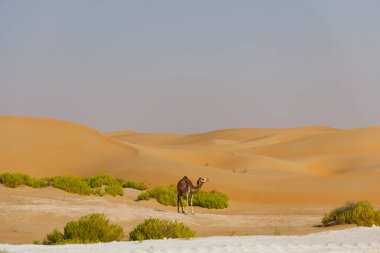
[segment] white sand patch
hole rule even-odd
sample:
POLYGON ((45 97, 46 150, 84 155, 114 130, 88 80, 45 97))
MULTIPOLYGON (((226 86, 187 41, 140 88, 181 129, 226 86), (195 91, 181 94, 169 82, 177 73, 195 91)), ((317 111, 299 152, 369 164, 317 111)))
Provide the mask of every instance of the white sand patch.
POLYGON ((164 252, 173 253, 181 253, 194 252, 203 253, 253 252, 277 253, 288 252, 306 252, 310 253, 321 252, 348 253, 346 252, 380 253, 380 227, 365 228, 361 227, 337 231, 331 231, 311 234, 304 236, 247 236, 225 237, 217 237, 199 238, 187 240, 154 240, 139 242, 119 242, 79 245, 46 246, 38 245, 14 245, 0 244, 0 250, 6 250, 10 253, 86 253, 84 252, 99 253, 145 252, 158 253, 164 252))

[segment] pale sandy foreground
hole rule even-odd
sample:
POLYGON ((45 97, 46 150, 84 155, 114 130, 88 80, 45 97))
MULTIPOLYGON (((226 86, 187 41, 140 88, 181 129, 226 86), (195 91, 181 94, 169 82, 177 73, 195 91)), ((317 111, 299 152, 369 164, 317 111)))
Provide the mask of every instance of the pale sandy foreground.
POLYGON ((166 252, 180 253, 191 252, 205 253, 234 252, 267 252, 265 253, 295 252, 363 252, 367 253, 380 252, 380 227, 373 227, 371 228, 354 228, 337 231, 330 231, 301 236, 241 236, 200 238, 187 240, 154 240, 139 242, 117 242, 96 244, 80 245, 47 246, 35 245, 14 245, 0 244, 0 250, 6 250, 10 253, 81 253, 89 252, 96 253, 149 252, 153 253, 166 252))

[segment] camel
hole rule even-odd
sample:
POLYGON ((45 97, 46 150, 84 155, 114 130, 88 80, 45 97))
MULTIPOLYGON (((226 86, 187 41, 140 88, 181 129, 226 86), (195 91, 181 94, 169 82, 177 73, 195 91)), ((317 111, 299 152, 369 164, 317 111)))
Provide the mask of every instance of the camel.
POLYGON ((185 176, 178 182, 177 187, 178 196, 177 199, 177 210, 179 214, 179 205, 181 205, 182 213, 188 214, 187 213, 187 207, 189 204, 189 195, 191 199, 191 212, 193 215, 193 194, 197 193, 200 189, 204 183, 210 181, 206 178, 204 178, 200 177, 197 181, 197 185, 195 187, 193 184, 190 179, 189 179, 185 176), (186 196, 186 204, 185 211, 184 213, 183 206, 181 199, 182 196, 186 196))

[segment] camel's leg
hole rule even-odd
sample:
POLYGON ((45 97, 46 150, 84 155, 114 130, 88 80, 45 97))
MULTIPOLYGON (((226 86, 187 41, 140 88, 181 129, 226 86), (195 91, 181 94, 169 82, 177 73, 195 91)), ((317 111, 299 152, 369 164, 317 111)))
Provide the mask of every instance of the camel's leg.
POLYGON ((191 213, 193 214, 194 213, 193 208, 193 195, 191 195, 191 213))
POLYGON ((179 214, 179 207, 180 203, 179 205, 180 199, 179 193, 177 196, 177 211, 179 214))
POLYGON ((183 205, 181 199, 181 197, 182 196, 178 195, 177 202, 177 210, 179 214, 179 205, 181 205, 182 214, 183 212, 184 214, 183 205))
POLYGON ((189 200, 188 202, 189 198, 189 194, 187 192, 186 195, 186 202, 185 213, 187 213, 187 208, 189 204, 189 200))

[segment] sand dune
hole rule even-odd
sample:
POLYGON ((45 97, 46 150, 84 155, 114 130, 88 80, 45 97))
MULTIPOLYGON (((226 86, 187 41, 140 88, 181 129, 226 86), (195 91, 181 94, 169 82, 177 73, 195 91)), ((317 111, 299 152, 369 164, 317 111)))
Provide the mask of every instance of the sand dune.
POLYGON ((276 144, 274 145, 251 149, 252 150, 245 150, 255 154, 261 154, 276 157, 285 158, 301 157, 322 154, 345 154, 368 153, 380 153, 380 127, 371 127, 369 128, 346 130, 341 130, 319 136, 313 136, 296 140, 289 142, 276 144))
POLYGON ((217 189, 228 193, 232 200, 249 203, 333 203, 340 204, 345 201, 365 198, 379 204, 378 196, 380 192, 375 179, 380 177, 380 127, 346 130, 335 129, 322 126, 282 129, 230 129, 198 134, 183 135, 169 134, 151 134, 126 131, 122 131, 102 134, 90 128, 72 123, 54 120, 10 117, 0 117, 0 171, 18 171, 37 176, 68 174, 91 175, 102 172, 126 178, 145 181, 153 185, 167 185, 176 183, 178 179, 185 175, 195 180, 200 176, 208 177, 212 180, 203 187, 207 189, 217 189))
POLYGON ((50 175, 73 174, 85 175, 105 171, 110 167, 114 170, 122 169, 122 165, 138 155, 138 150, 134 148, 102 134, 90 128, 76 124, 68 122, 45 119, 24 118, 10 117, 0 117, 0 171, 24 172, 37 177, 50 175))
POLYGON ((200 143, 208 141, 220 140, 231 141, 236 141, 240 142, 247 141, 254 141, 273 136, 286 133, 286 134, 277 138, 277 142, 305 137, 306 136, 311 136, 335 131, 335 129, 330 128, 322 126, 318 127, 307 127, 301 128, 279 129, 248 128, 231 129, 221 130, 198 134, 194 134, 178 137, 180 138, 167 140, 166 144, 174 144, 178 145, 180 144, 184 145, 200 143))

